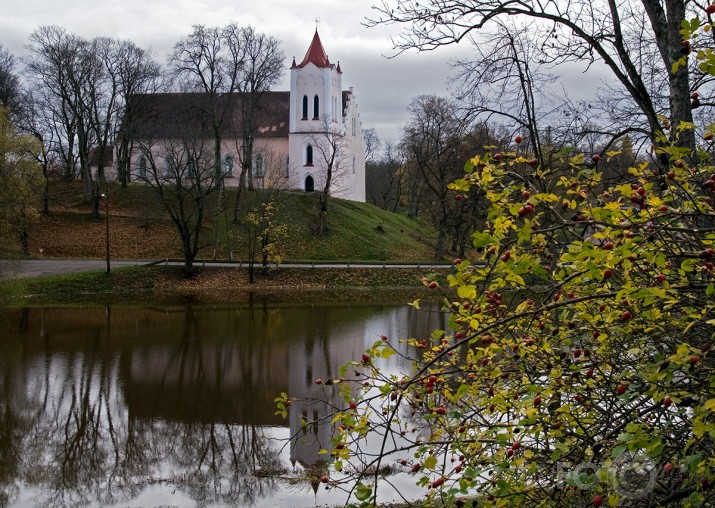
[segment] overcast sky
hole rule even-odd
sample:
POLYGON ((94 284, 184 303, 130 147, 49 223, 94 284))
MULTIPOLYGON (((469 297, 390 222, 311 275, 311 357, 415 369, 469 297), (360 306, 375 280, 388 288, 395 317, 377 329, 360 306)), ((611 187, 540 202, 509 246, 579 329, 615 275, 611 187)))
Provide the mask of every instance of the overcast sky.
MULTIPOLYGON (((300 62, 312 39, 318 17, 320 37, 331 62, 340 62, 343 73, 343 87, 354 86, 364 128, 375 128, 380 139, 398 141, 400 129, 408 119, 406 108, 411 98, 421 94, 448 95, 449 60, 468 51, 467 47, 454 47, 428 53, 411 52, 389 60, 386 55, 394 55, 389 36, 398 34, 399 26, 366 29, 362 24, 371 13, 371 0, 142 0, 122 0, 110 2, 103 0, 4 0, 0 14, 0 42, 14 55, 23 56, 30 33, 41 25, 60 25, 69 32, 89 38, 103 36, 130 40, 145 49, 151 49, 163 64, 174 43, 181 37, 191 33, 192 25, 221 26, 233 21, 242 26, 252 25, 259 31, 272 35, 281 41, 288 68, 293 55, 300 62)), ((288 71, 276 90, 289 90, 288 71)))

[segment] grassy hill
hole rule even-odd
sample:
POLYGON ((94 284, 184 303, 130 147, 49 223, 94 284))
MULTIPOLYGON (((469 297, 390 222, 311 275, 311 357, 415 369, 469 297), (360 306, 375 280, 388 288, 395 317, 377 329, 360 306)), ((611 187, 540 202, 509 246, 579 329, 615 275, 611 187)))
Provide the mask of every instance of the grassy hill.
MULTIPOLYGON (((369 204, 333 199, 330 204, 327 235, 321 238, 314 235, 317 228, 317 195, 297 192, 283 192, 279 199, 279 222, 288 225, 287 244, 287 260, 408 261, 433 261, 434 230, 420 221, 388 212, 369 204)), ((111 258, 116 259, 157 259, 182 257, 176 230, 154 192, 148 186, 132 185, 124 189, 113 184, 110 188, 110 216, 109 221, 111 258)), ((105 254, 105 204, 100 204, 100 219, 92 218, 90 204, 83 199, 82 182, 52 182, 50 194, 50 213, 32 224, 29 231, 31 257, 38 257, 41 248, 45 257, 103 258, 105 254)), ((213 194, 204 227, 203 245, 198 259, 229 259, 229 251, 233 252, 233 259, 245 259, 247 231, 240 225, 232 225, 235 191, 228 189, 223 212, 219 203, 219 193, 213 194)), ((20 243, 9 231, 0 233, 0 256, 18 257, 20 243)), ((241 216, 261 198, 261 191, 244 192, 245 201, 241 216)))

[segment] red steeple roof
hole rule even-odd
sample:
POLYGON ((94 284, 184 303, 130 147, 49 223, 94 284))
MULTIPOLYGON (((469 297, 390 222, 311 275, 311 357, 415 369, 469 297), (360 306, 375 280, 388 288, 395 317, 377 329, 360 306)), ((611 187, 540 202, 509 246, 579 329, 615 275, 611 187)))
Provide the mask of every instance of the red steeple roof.
POLYGON ((316 30, 310 46, 302 62, 297 67, 302 68, 309 63, 312 63, 320 68, 331 67, 333 66, 330 62, 324 49, 317 31, 316 30))

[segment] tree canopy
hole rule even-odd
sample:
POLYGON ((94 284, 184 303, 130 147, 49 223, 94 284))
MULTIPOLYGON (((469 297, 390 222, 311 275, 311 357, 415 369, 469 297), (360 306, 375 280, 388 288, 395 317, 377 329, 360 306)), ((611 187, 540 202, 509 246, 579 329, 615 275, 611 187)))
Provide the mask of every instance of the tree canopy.
MULTIPOLYGON (((332 459, 333 472, 322 480, 331 488, 342 488, 363 507, 375 505, 394 474, 413 475, 429 503, 439 498, 447 506, 502 506, 707 506, 715 502, 715 381, 711 348, 715 333, 715 173, 703 150, 697 158, 676 134, 695 131, 696 125, 681 121, 656 134, 656 156, 670 168, 664 173, 654 164, 631 159, 626 173, 606 181, 602 176, 632 154, 613 151, 586 156, 573 150, 560 150, 543 165, 521 146, 520 135, 508 151, 489 146, 469 160, 462 175, 450 185, 451 192, 467 200, 477 188, 489 204, 485 225, 471 236, 475 251, 466 259, 454 259, 454 272, 446 277, 428 274, 422 282, 442 297, 450 326, 427 337, 382 337, 331 380, 319 380, 326 391, 339 391, 343 404, 327 417, 336 425, 333 439, 323 452, 332 459), (399 354, 413 363, 411 371, 398 373, 387 368, 384 360, 399 354)), ((705 49, 696 56, 704 69, 713 61, 712 53, 705 49)), ((289 413, 292 404, 285 396, 277 399, 279 411, 289 413)), ((683 35, 696 39, 700 29, 690 26, 683 35)), ((522 9, 505 3, 504 11, 522 9)))
POLYGON ((38 216, 39 197, 44 187, 44 179, 41 168, 37 160, 43 148, 38 140, 30 135, 20 134, 15 125, 10 121, 9 112, 6 108, 0 107, 0 221, 4 226, 13 228, 17 233, 24 254, 28 254, 28 237, 27 229, 29 222, 38 216))

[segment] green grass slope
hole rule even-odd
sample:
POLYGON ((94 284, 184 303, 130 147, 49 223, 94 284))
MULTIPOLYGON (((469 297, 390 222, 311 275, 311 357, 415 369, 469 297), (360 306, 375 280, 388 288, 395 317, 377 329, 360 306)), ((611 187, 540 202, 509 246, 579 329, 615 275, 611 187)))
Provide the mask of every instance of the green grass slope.
MULTIPOLYGON (((287 226, 286 245, 286 260, 344 261, 433 261, 434 230, 423 222, 386 211, 372 205, 333 198, 329 201, 328 230, 324 237, 317 236, 318 212, 318 195, 284 191, 278 195, 277 221, 287 226)), ((111 257, 115 259, 146 259, 181 258, 181 253, 176 228, 164 211, 156 194, 149 186, 133 184, 124 189, 115 184, 109 187, 110 201, 109 233, 111 257)), ((41 248, 45 257, 103 258, 105 254, 105 202, 100 203, 100 219, 91 218, 91 205, 84 198, 81 182, 52 182, 50 196, 50 213, 34 222, 29 229, 31 257, 38 257, 41 248)), ((212 194, 206 212, 199 260, 228 259, 231 252, 234 259, 247 259, 247 228, 241 224, 232 224, 235 190, 228 188, 221 207, 218 192, 212 194)), ((0 230, 1 257, 19 257, 20 246, 14 233, 0 230)), ((244 191, 240 218, 266 198, 266 191, 257 190, 252 192, 244 191)))

